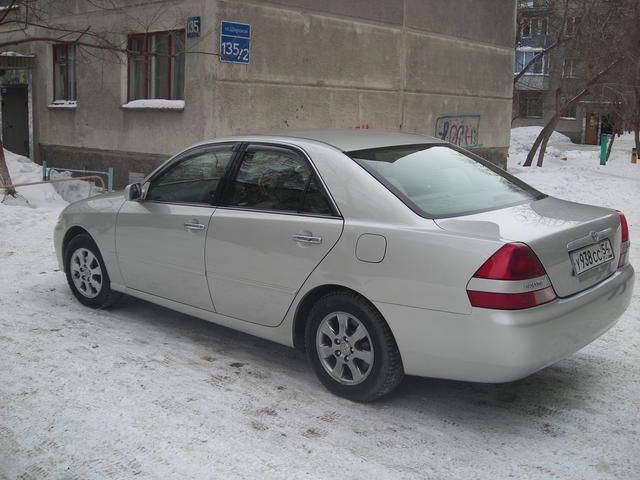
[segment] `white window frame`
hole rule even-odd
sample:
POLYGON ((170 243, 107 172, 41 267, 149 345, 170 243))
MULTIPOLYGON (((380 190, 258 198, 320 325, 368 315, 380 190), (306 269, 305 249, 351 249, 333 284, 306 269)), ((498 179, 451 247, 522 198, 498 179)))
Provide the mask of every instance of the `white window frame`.
MULTIPOLYGON (((574 107, 575 115, 573 116, 567 116, 563 115, 559 118, 562 120, 568 120, 573 121, 577 120, 577 104, 574 104, 573 109, 574 107)), ((566 103, 567 98, 563 98, 563 100, 566 103)))
MULTIPOLYGON (((516 67, 518 64, 518 55, 523 54, 525 58, 522 63, 522 69, 526 66, 530 60, 526 60, 526 53, 533 53, 533 57, 534 56, 545 49, 542 48, 520 47, 516 49, 515 59, 516 61, 516 67)), ((542 66, 542 72, 535 72, 531 70, 531 69, 524 73, 525 76, 548 76, 547 54, 545 54, 540 59, 542 66)), ((522 70, 514 70, 514 74, 518 74, 522 70)))
POLYGON ((520 33, 520 38, 524 39, 528 39, 532 38, 533 26, 531 17, 523 18, 523 22, 520 28, 521 28, 520 33), (528 35, 525 35, 525 28, 527 25, 529 31, 528 35))
POLYGON ((530 17, 531 23, 531 36, 544 36, 548 35, 548 18, 540 16, 541 17, 530 17), (545 27, 543 32, 542 28, 543 23, 545 27))
POLYGON ((533 98, 528 96, 525 100, 525 117, 523 118, 530 118, 535 119, 544 118, 544 96, 541 91, 539 94, 539 101, 541 102, 540 115, 531 115, 529 112, 529 102, 533 100, 535 99, 533 98))
POLYGON ((577 72, 579 64, 579 60, 575 58, 567 58, 563 60, 562 73, 562 78, 573 79, 578 78, 577 72))

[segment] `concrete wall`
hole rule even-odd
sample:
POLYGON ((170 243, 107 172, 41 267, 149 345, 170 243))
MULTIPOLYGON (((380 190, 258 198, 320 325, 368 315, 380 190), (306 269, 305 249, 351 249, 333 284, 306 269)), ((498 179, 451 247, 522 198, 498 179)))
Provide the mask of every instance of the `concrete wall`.
POLYGON ((200 15, 203 29, 200 39, 187 39, 187 50, 205 52, 189 54, 186 61, 185 107, 183 111, 133 111, 120 108, 126 101, 127 61, 111 52, 83 52, 78 59, 78 103, 74 111, 48 108, 52 98, 51 45, 41 44, 30 48, 38 57, 34 72, 35 106, 39 148, 38 157, 60 166, 115 166, 118 186, 126 182, 128 170, 148 172, 155 164, 192 143, 215 136, 285 127, 367 127, 435 134, 440 116, 458 128, 474 130, 465 139, 472 139, 472 147, 503 165, 508 147, 511 112, 516 0, 460 0, 454 3, 437 0, 319 0, 226 1, 204 0, 120 2, 129 6, 122 10, 99 10, 82 0, 55 2, 60 22, 73 27, 109 31, 113 40, 124 44, 128 33, 184 28, 187 16, 200 15), (217 57, 219 26, 220 19, 252 24, 251 63, 247 66, 220 62, 217 57))

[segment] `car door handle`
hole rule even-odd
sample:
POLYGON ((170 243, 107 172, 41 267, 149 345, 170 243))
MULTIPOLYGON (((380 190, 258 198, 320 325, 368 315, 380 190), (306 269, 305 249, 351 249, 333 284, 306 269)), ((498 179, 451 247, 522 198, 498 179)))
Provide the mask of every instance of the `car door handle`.
POLYGON ((205 225, 199 223, 193 222, 188 222, 183 224, 186 231, 202 231, 205 229, 205 225))
POLYGON ((320 244, 322 243, 322 239, 321 237, 313 236, 309 234, 296 234, 291 237, 297 242, 309 244, 320 244))

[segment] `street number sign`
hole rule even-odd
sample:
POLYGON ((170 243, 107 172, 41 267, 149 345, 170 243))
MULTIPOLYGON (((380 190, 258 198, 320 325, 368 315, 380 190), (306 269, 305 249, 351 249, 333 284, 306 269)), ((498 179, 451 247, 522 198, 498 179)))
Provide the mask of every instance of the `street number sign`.
POLYGON ((247 24, 234 22, 222 21, 220 28, 220 60, 224 62, 247 64, 249 63, 250 53, 251 25, 247 24))

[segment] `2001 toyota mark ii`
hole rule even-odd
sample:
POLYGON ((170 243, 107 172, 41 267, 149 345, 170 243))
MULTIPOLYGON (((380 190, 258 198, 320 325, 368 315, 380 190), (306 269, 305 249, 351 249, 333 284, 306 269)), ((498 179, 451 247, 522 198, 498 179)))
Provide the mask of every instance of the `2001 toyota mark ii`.
POLYGON ((358 401, 370 401, 394 389, 405 374, 482 382, 504 382, 522 378, 579 350, 609 329, 629 306, 635 273, 628 261, 629 235, 625 216, 617 211, 551 198, 470 153, 427 136, 349 129, 345 130, 304 130, 224 138, 192 146, 166 162, 140 184, 130 185, 122 192, 94 197, 66 207, 55 229, 55 249, 75 297, 86 306, 102 309, 124 293, 251 334, 305 350, 318 377, 331 392, 358 401))

